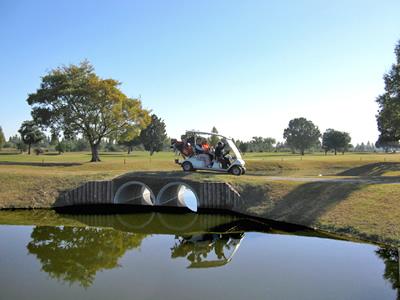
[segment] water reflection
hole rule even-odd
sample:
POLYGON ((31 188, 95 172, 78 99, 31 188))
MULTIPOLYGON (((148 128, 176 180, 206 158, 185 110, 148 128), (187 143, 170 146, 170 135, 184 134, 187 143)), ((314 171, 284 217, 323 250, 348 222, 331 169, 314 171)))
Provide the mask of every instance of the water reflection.
POLYGON ((53 278, 70 284, 77 283, 84 287, 89 287, 94 281, 97 272, 102 270, 111 269, 119 267, 118 261, 125 253, 128 250, 140 247, 142 240, 147 236, 144 234, 138 234, 121 232, 110 229, 78 227, 35 227, 32 232, 31 237, 32 239, 27 246, 29 253, 35 255, 42 265, 42 271, 46 272, 53 278))
MULTIPOLYGON (((151 213, 149 214, 94 216, 68 216, 73 220, 81 222, 81 227, 52 226, 34 227, 31 234, 31 239, 27 245, 29 254, 34 255, 41 264, 41 270, 48 274, 50 278, 72 285, 76 284, 86 288, 92 285, 100 271, 113 269, 121 267, 121 259, 128 251, 140 249, 144 241, 151 238, 158 239, 161 235, 172 237, 162 241, 161 248, 156 251, 160 253, 166 252, 178 269, 217 268, 223 270, 233 261, 240 260, 240 245, 246 243, 245 234, 249 231, 261 231, 271 233, 277 232, 270 227, 253 224, 234 216, 218 215, 185 214, 181 215, 151 213)), ((384 270, 383 277, 397 293, 397 299, 400 300, 399 267, 399 256, 398 249, 379 247, 374 251, 384 264, 384 270)), ((144 263, 150 268, 154 267, 154 262, 140 256, 144 263)), ((310 232, 295 232, 301 235, 310 235, 310 232)), ((262 256, 262 260, 268 260, 268 256, 262 256)), ((251 238, 246 241, 251 243, 251 238)))
POLYGON ((239 246, 241 241, 244 237, 244 233, 237 233, 235 234, 207 234, 188 236, 176 236, 174 245, 171 249, 171 258, 185 257, 190 263, 189 268, 200 268, 219 267, 229 263, 239 246))
POLYGON ((383 247, 380 247, 375 251, 378 256, 384 261, 385 267, 383 278, 391 284, 393 290, 397 290, 397 299, 400 300, 400 282, 399 253, 399 249, 383 247))

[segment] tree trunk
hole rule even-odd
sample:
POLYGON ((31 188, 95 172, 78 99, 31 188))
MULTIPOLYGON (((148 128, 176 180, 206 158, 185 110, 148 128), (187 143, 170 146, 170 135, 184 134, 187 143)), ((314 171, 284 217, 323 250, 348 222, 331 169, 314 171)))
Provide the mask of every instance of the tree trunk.
POLYGON ((28 155, 32 154, 31 153, 31 144, 28 144, 28 155))
POLYGON ((301 152, 301 155, 304 156, 304 150, 302 148, 301 152))
POLYGON ((127 152, 128 156, 131 152, 132 150, 132 147, 130 146, 128 146, 128 154, 127 152))
POLYGON ((337 149, 335 147, 334 151, 334 154, 337 155, 337 149))
POLYGON ((98 150, 98 148, 99 144, 91 144, 91 156, 92 154, 91 162, 99 162, 101 161, 99 157, 98 150))

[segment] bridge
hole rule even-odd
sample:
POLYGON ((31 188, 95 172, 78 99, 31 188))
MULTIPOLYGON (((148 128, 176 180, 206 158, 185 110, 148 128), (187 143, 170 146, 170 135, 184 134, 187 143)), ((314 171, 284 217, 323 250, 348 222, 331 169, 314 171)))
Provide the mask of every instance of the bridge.
POLYGON ((74 189, 62 193, 53 206, 59 208, 63 207, 101 204, 102 205, 127 205, 149 207, 153 206, 158 207, 174 207, 183 208, 187 207, 187 201, 185 201, 185 191, 189 191, 193 193, 197 208, 202 209, 209 209, 232 210, 236 207, 240 206, 242 200, 239 193, 229 183, 223 182, 203 182, 176 176, 160 176, 159 174, 133 173, 128 173, 111 180, 101 181, 90 181, 74 189))

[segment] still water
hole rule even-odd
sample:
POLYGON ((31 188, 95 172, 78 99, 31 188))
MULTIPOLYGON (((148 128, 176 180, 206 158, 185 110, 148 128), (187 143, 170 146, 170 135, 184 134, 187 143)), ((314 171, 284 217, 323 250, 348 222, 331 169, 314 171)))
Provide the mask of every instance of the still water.
POLYGON ((68 215, 61 218, 44 216, 37 220, 25 215, 11 218, 9 212, 6 218, 0 216, 0 253, 0 299, 186 299, 388 299, 398 299, 399 274, 398 250, 372 245, 332 239, 314 233, 290 229, 289 233, 268 225, 241 219, 235 216, 188 214, 145 213, 125 215, 68 215))

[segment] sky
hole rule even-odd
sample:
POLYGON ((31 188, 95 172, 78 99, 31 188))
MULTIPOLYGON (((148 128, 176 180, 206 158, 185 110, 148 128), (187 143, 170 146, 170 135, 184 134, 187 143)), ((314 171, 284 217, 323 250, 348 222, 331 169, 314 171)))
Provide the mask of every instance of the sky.
POLYGON ((22 121, 30 119, 30 107, 26 101, 28 94, 36 91, 43 75, 60 65, 77 64, 86 59, 92 63, 97 74, 104 78, 114 78, 121 82, 121 90, 129 97, 141 97, 144 106, 165 120, 168 136, 178 137, 188 129, 208 131, 214 126, 223 134, 237 139, 248 140, 255 136, 272 137, 280 141, 289 121, 297 117, 304 117, 314 122, 322 132, 329 128, 350 132, 353 144, 370 141, 375 142, 378 136, 375 117, 378 107, 374 99, 385 90, 382 77, 395 61, 393 50, 400 37, 400 0, 327 0, 199 1, 146 0, 140 1, 60 0, 34 1, 0 0, 0 125, 7 137, 16 133, 22 121))

